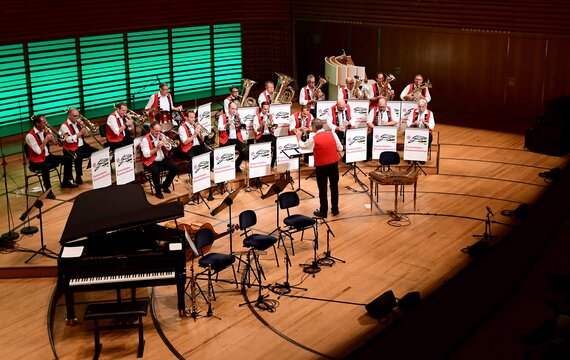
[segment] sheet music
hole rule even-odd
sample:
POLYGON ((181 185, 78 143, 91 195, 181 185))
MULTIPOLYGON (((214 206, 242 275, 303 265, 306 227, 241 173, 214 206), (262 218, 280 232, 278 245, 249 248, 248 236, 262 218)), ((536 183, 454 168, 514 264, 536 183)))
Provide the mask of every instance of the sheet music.
POLYGON ((83 252, 84 246, 73 246, 75 247, 64 246, 61 256, 63 258, 77 258, 81 256, 83 252))

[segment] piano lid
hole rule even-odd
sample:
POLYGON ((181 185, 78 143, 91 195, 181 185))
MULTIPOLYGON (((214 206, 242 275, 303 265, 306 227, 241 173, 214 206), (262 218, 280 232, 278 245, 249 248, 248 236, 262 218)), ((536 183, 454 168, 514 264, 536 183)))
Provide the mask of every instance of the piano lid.
POLYGON ((153 205, 148 202, 143 187, 138 184, 133 183, 119 186, 114 186, 88 191, 81 194, 76 198, 70 213, 60 241, 61 244, 84 237, 90 234, 125 229, 178 218, 184 216, 184 205, 180 202, 175 202, 153 205))

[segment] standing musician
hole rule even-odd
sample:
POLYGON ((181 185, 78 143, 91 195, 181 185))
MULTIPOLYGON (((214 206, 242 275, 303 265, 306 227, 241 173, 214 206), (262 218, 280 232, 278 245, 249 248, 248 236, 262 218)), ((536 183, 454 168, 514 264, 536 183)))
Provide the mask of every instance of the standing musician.
POLYGON ((224 114, 228 114, 229 109, 229 105, 230 103, 234 103, 237 105, 239 105, 241 95, 240 97, 238 86, 232 86, 230 88, 229 87, 230 95, 225 98, 223 103, 224 105, 224 114))
POLYGON ((407 121, 407 126, 410 127, 425 128, 429 128, 429 141, 428 146, 431 146, 432 141, 433 137, 432 135, 432 131, 435 126, 435 121, 434 117, 433 112, 427 109, 427 99, 420 99, 418 102, 418 107, 412 111, 411 117, 402 119, 407 121))
POLYGON ((180 157, 189 161, 195 156, 208 152, 209 150, 205 145, 205 140, 203 130, 196 120, 196 113, 190 109, 186 114, 186 119, 178 129, 178 133, 180 138, 180 145, 177 149, 177 153, 180 157))
POLYGON ((75 172, 76 174, 75 183, 79 185, 83 184, 82 177, 82 165, 83 159, 90 158, 91 154, 97 151, 97 149, 86 143, 82 136, 90 133, 88 128, 83 123, 79 124, 78 120, 80 116, 79 111, 75 108, 70 108, 67 113, 69 118, 60 126, 60 133, 67 135, 63 141, 64 154, 67 153, 71 154, 74 159, 75 172))
POLYGON ((350 106, 346 103, 344 99, 339 98, 336 105, 332 106, 330 110, 330 114, 327 123, 328 128, 335 132, 341 141, 341 143, 345 143, 345 131, 350 128, 354 126, 351 115, 351 110, 350 106))
MULTIPOLYGON (((26 145, 30 160, 29 167, 31 171, 41 171, 43 184, 46 190, 51 188, 50 170, 62 164, 64 165, 64 180, 61 184, 61 188, 76 188, 78 185, 71 183, 72 173, 72 165, 71 158, 59 155, 51 154, 49 146, 58 144, 57 140, 52 132, 46 130, 47 125, 47 121, 44 115, 39 114, 31 117, 33 127, 28 133, 25 138, 26 145)), ((51 199, 55 199, 55 193, 51 192, 46 196, 51 199)))
POLYGON ((182 106, 174 107, 172 96, 169 92, 169 85, 166 83, 161 83, 159 86, 159 91, 154 93, 150 95, 148 103, 145 107, 145 111, 150 112, 151 116, 150 117, 151 121, 158 120, 156 116, 161 113, 168 114, 167 117, 169 121, 172 121, 171 113, 173 110, 182 111, 182 106))
POLYGON ((266 81, 265 84, 265 91, 261 92, 258 98, 258 103, 261 109, 261 104, 264 103, 271 104, 271 97, 273 96, 274 90, 274 85, 273 81, 266 81))
POLYGON ((308 106, 311 114, 316 118, 316 103, 318 99, 318 94, 314 93, 316 88, 315 85, 315 76, 311 74, 307 76, 307 85, 301 89, 299 96, 299 104, 308 106))
POLYGON ((273 124, 273 115, 269 113, 269 104, 264 101, 261 105, 260 113, 255 117, 253 122, 253 126, 255 133, 255 138, 257 143, 267 142, 271 142, 272 156, 271 164, 272 168, 275 164, 276 156, 276 136, 273 134, 277 124, 273 124))
MULTIPOLYGON (((414 89, 421 87, 424 82, 423 76, 421 74, 417 74, 414 79, 413 83, 407 85, 403 90, 400 95, 401 100, 410 101, 414 100, 414 89)), ((422 89, 421 99, 425 99, 427 103, 431 100, 431 96, 428 87, 424 87, 426 88, 422 89)))
POLYGON ((171 150, 170 144, 165 141, 166 136, 162 132, 159 121, 153 121, 150 126, 150 133, 144 136, 141 142, 142 162, 145 170, 151 172, 152 176, 153 184, 155 188, 155 196, 160 199, 164 198, 163 193, 171 193, 170 187, 174 178, 178 171, 178 167, 164 155, 163 147, 166 150, 171 150), (167 172, 164 182, 160 185, 160 172, 166 170, 167 172))
POLYGON ((316 132, 315 136, 305 141, 301 141, 302 132, 298 130, 296 133, 300 148, 313 151, 316 176, 319 192, 320 208, 312 213, 318 217, 327 217, 328 210, 327 181, 329 182, 331 193, 331 207, 332 215, 335 216, 339 214, 339 201, 338 184, 339 178, 338 161, 340 160, 338 152, 342 151, 343 147, 335 133, 323 130, 324 121, 316 118, 313 122, 313 131, 316 132))
POLYGON ((116 110, 108 116, 106 124, 106 138, 110 148, 112 150, 128 145, 132 144, 133 140, 128 132, 134 129, 133 119, 126 117, 127 105, 121 102, 116 105, 116 110))
POLYGON ((382 97, 378 101, 377 106, 374 107, 369 111, 367 119, 368 133, 367 138, 367 160, 370 160, 372 158, 373 136, 373 131, 374 127, 379 125, 384 126, 398 126, 398 120, 396 115, 394 111, 391 107, 387 106, 387 102, 386 98, 382 97))
POLYGON ((378 101, 382 96, 388 100, 392 100, 395 94, 392 88, 390 83, 388 83, 383 94, 381 88, 382 84, 385 80, 385 76, 383 72, 379 72, 376 74, 375 81, 377 81, 370 86, 371 90, 372 97, 370 99, 370 108, 375 107, 378 101))
POLYGON ((236 172, 241 173, 242 171, 240 167, 241 164, 247 156, 247 142, 244 140, 246 132, 246 125, 241 122, 237 109, 238 105, 234 102, 230 102, 228 106, 228 114, 220 114, 218 121, 218 125, 219 139, 221 146, 231 145, 235 144, 235 148, 238 153, 238 156, 235 162, 236 166, 236 172))
POLYGON ((351 99, 357 99, 361 98, 362 95, 360 89, 355 89, 355 81, 353 77, 347 77, 344 85, 338 88, 338 98, 346 100, 351 99))
POLYGON ((308 134, 311 129, 311 125, 313 118, 309 111, 309 107, 306 105, 301 106, 301 110, 294 113, 290 116, 289 125, 289 133, 292 135, 296 134, 296 128, 302 132, 302 139, 304 142, 308 138, 308 134))

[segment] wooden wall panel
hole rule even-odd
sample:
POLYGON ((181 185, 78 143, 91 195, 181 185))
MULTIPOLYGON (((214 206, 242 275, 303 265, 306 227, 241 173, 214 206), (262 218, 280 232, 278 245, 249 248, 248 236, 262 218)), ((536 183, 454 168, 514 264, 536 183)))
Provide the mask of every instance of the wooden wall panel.
POLYGON ((547 53, 545 67, 544 95, 543 99, 550 99, 557 96, 564 95, 570 95, 570 40, 565 38, 549 38, 547 45, 547 53))

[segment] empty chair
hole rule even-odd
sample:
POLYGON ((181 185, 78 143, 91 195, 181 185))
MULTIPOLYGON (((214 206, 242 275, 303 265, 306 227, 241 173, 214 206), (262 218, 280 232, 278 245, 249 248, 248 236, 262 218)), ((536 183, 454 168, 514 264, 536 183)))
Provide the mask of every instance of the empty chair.
POLYGON ((232 254, 214 253, 208 252, 214 242, 214 234, 212 230, 208 228, 204 228, 197 231, 195 235, 195 241, 199 254, 198 266, 205 269, 204 271, 196 275, 196 279, 203 274, 207 274, 208 278, 208 292, 212 294, 214 301, 215 299, 215 294, 212 282, 212 276, 215 275, 217 281, 219 273, 223 270, 230 267, 232 268, 236 289, 238 286, 234 264, 235 258, 232 254))
POLYGON ((242 236, 246 236, 243 240, 243 246, 249 248, 251 256, 248 256, 248 260, 253 259, 262 276, 265 278, 263 270, 259 261, 259 255, 255 250, 264 251, 273 246, 277 267, 279 264, 275 244, 279 240, 275 237, 270 235, 254 234, 252 228, 257 222, 257 217, 255 212, 251 210, 247 210, 240 213, 239 218, 239 228, 243 231, 242 236))
MULTIPOLYGON (((278 202, 280 209, 287 209, 287 216, 283 219, 283 223, 289 227, 284 231, 289 237, 291 241, 292 253, 294 256, 294 251, 292 234, 299 231, 302 233, 301 238, 303 241, 304 231, 309 228, 313 228, 316 242, 318 238, 316 226, 317 221, 311 217, 299 214, 291 214, 289 209, 300 205, 300 200, 297 193, 293 191, 291 192, 285 192, 280 194, 278 198, 278 202)), ((284 247, 284 241, 281 237, 284 247)))
POLYGON ((392 171, 391 166, 392 165, 398 165, 400 162, 400 156, 398 152, 394 151, 385 151, 380 154, 379 160, 381 171, 392 171))

